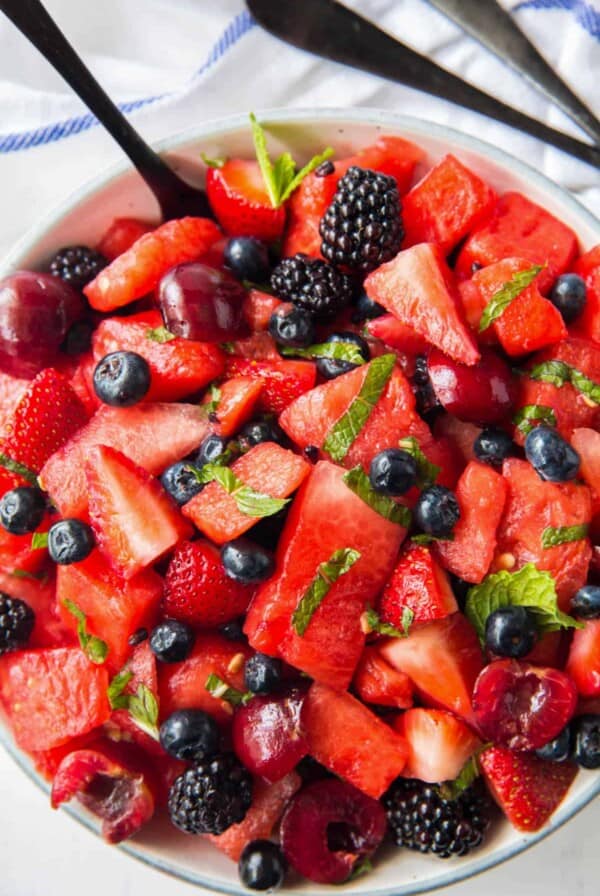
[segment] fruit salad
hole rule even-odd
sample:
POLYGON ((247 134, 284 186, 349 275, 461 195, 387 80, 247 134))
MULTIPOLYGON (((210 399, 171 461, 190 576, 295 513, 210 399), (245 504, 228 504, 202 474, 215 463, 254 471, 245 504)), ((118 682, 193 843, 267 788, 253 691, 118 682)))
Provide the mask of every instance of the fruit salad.
POLYGON ((369 871, 383 842, 456 861, 481 846, 502 814, 521 833, 541 830, 565 797, 579 769, 600 769, 600 246, 582 253, 573 230, 517 191, 501 194, 452 154, 428 166, 421 148, 397 136, 383 136, 346 159, 324 148, 300 170, 288 152, 273 161, 265 132, 252 116, 256 159, 207 159, 206 191, 215 218, 188 217, 157 224, 124 218, 113 221, 97 246, 63 247, 43 270, 14 272, 0 283, 0 703, 15 742, 52 786, 52 807, 77 799, 100 820, 105 839, 114 844, 134 835, 161 813, 186 836, 206 838, 238 864, 241 881, 250 889, 267 891, 298 875, 319 883, 342 883, 369 871))

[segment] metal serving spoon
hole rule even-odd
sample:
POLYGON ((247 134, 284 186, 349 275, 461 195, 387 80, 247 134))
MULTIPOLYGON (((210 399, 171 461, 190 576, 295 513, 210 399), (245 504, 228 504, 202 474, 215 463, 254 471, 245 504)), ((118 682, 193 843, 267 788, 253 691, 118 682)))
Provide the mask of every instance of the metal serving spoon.
POLYGON ((176 174, 142 138, 100 86, 58 27, 39 0, 0 0, 0 9, 31 42, 64 79, 121 147, 157 199, 165 220, 190 214, 205 217, 214 217, 204 191, 189 185, 176 174))

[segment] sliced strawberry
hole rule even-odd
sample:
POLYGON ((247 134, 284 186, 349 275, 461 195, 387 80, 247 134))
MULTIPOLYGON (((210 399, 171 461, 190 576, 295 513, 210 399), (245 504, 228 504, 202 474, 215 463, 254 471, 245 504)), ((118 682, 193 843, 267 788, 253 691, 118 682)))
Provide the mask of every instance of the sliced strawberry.
POLYGON ((106 693, 108 685, 108 673, 105 667, 91 664, 80 648, 57 648, 51 649, 19 652, 6 654, 0 658, 0 696, 17 743, 23 750, 40 751, 52 749, 103 724, 111 714, 106 693))
POLYGON ((326 685, 314 682, 310 687, 302 711, 302 719, 306 732, 310 755, 337 775, 368 795, 378 799, 405 767, 407 755, 407 745, 405 740, 362 704, 348 693, 334 690, 326 685))
POLYGON ((426 547, 413 544, 404 549, 391 578, 386 585, 379 602, 379 611, 382 621, 401 629, 403 613, 407 608, 414 614, 413 623, 421 623, 443 618, 457 611, 458 607, 446 574, 433 557, 432 552, 426 547))
POLYGON ((403 199, 403 220, 406 234, 405 247, 424 242, 436 243, 446 254, 489 215, 497 198, 495 193, 482 179, 451 155, 445 155, 403 199))
MULTIPOLYGON (((219 386, 219 396, 216 410, 213 417, 209 418, 212 431, 222 437, 228 437, 234 435, 251 416, 261 394, 263 385, 261 380, 245 376, 238 376, 227 380, 219 386)), ((209 394, 204 401, 208 403, 212 400, 209 394)))
POLYGON ((85 614, 88 633, 100 638, 109 646, 108 663, 112 671, 119 671, 131 653, 129 638, 140 628, 151 628, 155 622, 163 588, 161 578, 151 569, 139 574, 125 583, 110 568, 100 552, 96 549, 84 561, 66 566, 59 566, 57 572, 57 601, 63 623, 74 633, 77 628, 77 621, 67 609, 64 602, 71 601, 85 614))
POLYGON ((397 351, 410 355, 421 354, 427 351, 429 344, 423 335, 418 332, 412 327, 402 322, 391 314, 385 314, 368 322, 366 327, 370 335, 381 340, 388 346, 397 351))
POLYGON ((229 356, 226 362, 226 373, 227 377, 244 376, 261 382, 263 386, 258 405, 265 411, 278 414, 285 410, 293 401, 314 387, 316 380, 316 367, 311 361, 279 360, 254 360, 229 356))
POLYGON ((128 580, 160 558, 183 539, 190 536, 193 530, 158 480, 117 450, 102 445, 91 448, 86 463, 85 470, 88 489, 90 518, 99 546, 115 570, 128 580))
POLYGON ((392 665, 410 677, 423 701, 428 705, 444 708, 454 712, 470 724, 474 720, 471 697, 475 681, 483 666, 483 656, 475 631, 462 614, 456 613, 449 617, 412 628, 407 638, 394 638, 381 645, 380 650, 384 658, 392 665))
POLYGON ((471 278, 474 262, 483 267, 517 255, 532 264, 548 265, 542 290, 548 289, 556 276, 570 269, 577 252, 577 238, 573 231, 543 208, 517 192, 509 192, 501 196, 487 221, 474 231, 467 240, 460 252, 455 270, 460 279, 471 278))
POLYGON ((214 222, 203 218, 188 217, 183 219, 167 221, 155 230, 139 237, 127 251, 120 255, 89 284, 85 287, 84 291, 92 307, 100 311, 109 311, 123 306, 152 292, 157 286, 161 278, 168 270, 176 265, 198 259, 210 249, 211 245, 220 239, 221 234, 214 222))
POLYGON ((217 549, 207 541, 199 540, 192 542, 183 542, 175 549, 166 573, 163 607, 165 615, 201 627, 213 627, 230 621, 245 613, 254 592, 253 588, 235 581, 226 575, 217 549))
POLYGON ((154 331, 163 327, 162 317, 158 311, 149 311, 127 317, 116 317, 101 321, 94 334, 93 341, 94 358, 97 364, 107 354, 117 351, 135 352, 147 361, 151 372, 150 388, 144 401, 175 401, 200 390, 223 372, 225 364, 224 354, 217 345, 180 338, 174 338, 164 342, 158 342, 152 338, 154 331))
POLYGON ((9 433, 8 427, 21 398, 30 385, 31 381, 26 379, 20 379, 13 377, 6 373, 0 370, 0 440, 3 441, 9 433))
POLYGON ((101 239, 97 249, 109 262, 126 252, 143 235, 155 229, 155 225, 135 218, 124 218, 115 218, 101 239))
POLYGON ((353 687, 356 693, 363 702, 383 706, 388 706, 400 709, 407 709, 413 705, 413 687, 410 678, 405 674, 392 667, 381 655, 376 647, 366 646, 354 674, 353 687))
POLYGON ((231 721, 232 707, 222 699, 214 696, 205 688, 209 675, 215 674, 230 686, 245 692, 243 665, 253 652, 242 642, 232 642, 217 634, 202 634, 197 636, 195 645, 190 655, 185 661, 174 664, 160 664, 159 673, 159 690, 161 719, 165 719, 177 709, 201 709, 213 716, 217 721, 224 722, 231 721))
POLYGON ((267 331, 270 319, 275 310, 283 304, 278 298, 268 293, 263 292, 257 289, 250 289, 244 302, 243 309, 243 315, 246 322, 253 332, 267 331))
POLYGON ((95 392, 93 384, 93 375, 96 365, 93 353, 90 351, 79 357, 78 362, 70 377, 70 385, 80 399, 86 410, 89 418, 103 405, 95 392))
POLYGON ((554 576, 560 607, 567 611, 570 599, 586 581, 591 555, 591 547, 587 538, 547 548, 542 548, 542 536, 545 529, 585 525, 589 524, 591 517, 591 499, 588 487, 573 482, 557 483, 543 481, 528 463, 516 458, 509 458, 503 464, 503 473, 508 489, 504 513, 497 534, 497 546, 492 566, 493 570, 506 568, 506 559, 510 559, 511 569, 516 570, 531 562, 540 570, 547 570, 554 576))
POLYGON ((496 534, 503 513, 507 492, 507 484, 501 475, 489 467, 476 461, 468 463, 458 483, 456 493, 461 513, 459 520, 453 529, 453 540, 440 541, 435 544, 434 551, 445 568, 466 581, 474 583, 480 583, 490 569, 496 546, 496 534))
MULTIPOLYGON (((311 465, 300 456, 271 442, 265 442, 255 446, 232 465, 231 469, 240 482, 261 494, 274 498, 286 498, 298 488, 311 470, 311 465)), ((182 512, 192 520, 198 529, 218 545, 239 537, 249 529, 261 518, 241 511, 234 496, 227 493, 219 482, 212 482, 186 504, 182 512)))
POLYGON ((455 286, 452 273, 446 264, 441 250, 434 243, 423 243, 400 252, 393 260, 381 266, 365 279, 365 288, 370 298, 382 305, 403 323, 413 328, 428 341, 459 362, 471 365, 477 362, 480 356, 475 343, 463 319, 458 292, 455 286))
POLYGON ((253 236, 268 243, 276 241, 282 234, 285 222, 285 207, 274 208, 269 198, 259 165, 256 161, 232 159, 219 168, 208 168, 206 178, 206 189, 210 204, 220 224, 228 234, 238 236, 253 236))
POLYGON ((407 764, 403 772, 403 776, 431 783, 438 783, 455 779, 467 761, 482 743, 466 724, 451 713, 443 710, 415 708, 409 710, 398 717, 394 724, 395 729, 404 737, 408 745, 408 753, 407 764))
POLYGON ((117 408, 103 406, 78 433, 48 459, 41 472, 40 479, 63 516, 80 516, 86 512, 88 499, 84 465, 93 446, 104 445, 126 453, 129 458, 152 474, 157 474, 198 447, 210 428, 207 420, 199 414, 197 406, 187 404, 144 403, 130 408, 117 408))
POLYGON ((578 692, 584 697, 600 697, 600 619, 585 620, 585 628, 574 632, 566 668, 567 672, 576 684, 578 692))
POLYGON ((516 830, 531 833, 536 832, 544 826, 564 799, 577 773, 577 767, 571 762, 557 763, 540 759, 533 755, 513 752, 501 747, 492 747, 481 755, 479 761, 487 784, 495 800, 516 830))
POLYGON ((574 271, 586 281, 586 304, 582 313, 577 319, 572 327, 573 331, 600 344, 600 244, 579 257, 574 266, 574 271))

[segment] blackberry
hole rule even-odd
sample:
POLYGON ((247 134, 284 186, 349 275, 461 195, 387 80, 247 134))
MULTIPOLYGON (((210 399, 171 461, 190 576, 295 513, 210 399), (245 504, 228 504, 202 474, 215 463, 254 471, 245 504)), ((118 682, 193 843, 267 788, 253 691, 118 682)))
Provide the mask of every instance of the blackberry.
POLYGON ((108 262, 104 256, 95 250, 83 245, 64 247, 56 254, 50 263, 49 272, 80 291, 89 283, 107 266, 108 262))
POLYGON ((27 644, 35 623, 35 616, 33 610, 23 601, 12 597, 0 591, 0 655, 23 647, 27 644))
POLYGON ((328 318, 333 316, 349 304, 353 297, 354 285, 350 277, 338 271, 326 262, 300 253, 290 257, 282 259, 272 272, 271 279, 271 286, 278 297, 308 311, 318 318, 328 318))
POLYGON ((368 272, 394 257, 399 251, 404 235, 401 217, 401 203, 395 178, 352 165, 338 183, 337 191, 320 224, 320 234, 322 238, 321 252, 326 259, 337 266, 342 265, 358 272, 368 272))
POLYGON ((482 843, 490 823, 490 803, 478 781, 453 801, 444 800, 436 786, 412 779, 397 779, 383 797, 383 802, 394 839, 397 845, 423 853, 432 853, 440 858, 465 855, 482 843))
POLYGON ((252 802, 252 777, 232 753, 223 753, 199 763, 176 778, 169 792, 168 807, 171 820, 175 826, 188 834, 221 834, 231 826, 243 820, 252 802))
POLYGON ((418 355, 415 360, 414 371, 411 380, 412 387, 416 401, 418 413, 423 416, 434 410, 438 409, 440 405, 434 391, 429 374, 427 364, 427 359, 425 355, 418 355))

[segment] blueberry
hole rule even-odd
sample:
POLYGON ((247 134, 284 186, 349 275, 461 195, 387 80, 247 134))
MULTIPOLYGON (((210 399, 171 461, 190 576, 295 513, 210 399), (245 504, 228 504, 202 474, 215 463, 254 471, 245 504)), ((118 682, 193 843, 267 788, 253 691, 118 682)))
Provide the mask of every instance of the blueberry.
POLYGON ((189 501, 202 490, 203 486, 198 480, 192 470, 190 470, 190 465, 183 461, 180 461, 173 464, 165 470, 160 478, 163 486, 166 490, 176 502, 180 506, 185 504, 189 501))
POLYGON ((323 177, 328 176, 334 173, 335 169, 334 163, 329 158, 323 162, 315 169, 314 173, 316 177, 323 177))
POLYGON ((238 871, 241 882, 247 889, 262 891, 273 891, 280 887, 284 880, 287 869, 287 863, 279 846, 274 842, 267 840, 254 840, 246 845, 241 855, 238 866, 238 871))
POLYGON ((42 521, 46 508, 46 504, 43 494, 38 488, 23 486, 11 490, 5 493, 0 501, 0 523, 5 530, 14 535, 23 535, 35 531, 42 521))
POLYGON ((242 642, 246 640, 243 630, 244 619, 236 619, 218 626, 220 634, 228 640, 236 642, 240 641, 242 642))
POLYGON ((525 442, 525 453, 528 460, 536 470, 542 479, 554 482, 564 482, 576 478, 580 465, 580 456, 564 438, 554 429, 544 426, 537 426, 527 436, 525 442))
POLYGON ((92 551, 95 541, 92 529, 87 523, 75 518, 62 519, 50 527, 48 534, 48 551, 53 561, 60 565, 67 565, 84 560, 92 551))
POLYGON ((106 355, 96 366, 93 376, 93 383, 96 394, 101 401, 108 405, 118 407, 129 407, 139 402, 147 393, 150 387, 151 377, 150 369, 146 360, 137 353, 128 351, 117 351, 106 355))
POLYGON ((398 496, 403 494, 416 484, 418 469, 416 461, 409 453, 399 449, 390 448, 380 452, 371 460, 369 475, 371 484, 375 491, 385 495, 398 496))
POLYGON ((254 237, 241 237, 231 238, 224 249, 224 260, 226 265, 239 280, 245 280, 254 283, 261 283, 267 280, 270 272, 270 265, 268 249, 264 243, 254 237))
POLYGON ((261 653, 257 653, 246 661, 244 671, 245 687, 254 694, 259 694, 263 695, 268 694, 277 689, 281 682, 282 668, 282 664, 280 660, 261 653))
POLYGON ((285 434, 275 419, 264 418, 250 421, 243 426, 239 433, 238 438, 241 445, 246 450, 256 445, 266 442, 274 442, 278 444, 283 444, 286 440, 285 434))
MULTIPOLYGON (((356 368, 358 365, 348 361, 325 358, 317 358, 317 368, 320 374, 326 379, 333 379, 356 368)), ((362 358, 366 361, 370 361, 370 349, 368 344, 363 338, 356 334, 351 332, 340 332, 329 335, 324 343, 351 343, 356 346, 362 358)))
POLYGON ((238 538, 223 545, 221 549, 221 558, 226 574, 231 578, 244 584, 258 583, 270 577, 275 569, 272 554, 245 538, 238 538))
POLYGON ((269 551, 274 551, 276 548, 286 522, 289 511, 289 504, 276 513, 261 519, 247 532, 252 541, 269 551))
POLYGON ((450 535, 460 516, 460 509, 456 498, 453 492, 444 486, 434 485, 422 492, 414 509, 414 518, 417 525, 422 531, 435 537, 444 537, 450 535))
POLYGON ((583 769, 600 769, 600 714, 585 714, 575 719, 572 723, 573 731, 573 758, 583 769))
POLYGON ((537 756, 542 759, 554 762, 564 762, 570 759, 572 735, 570 727, 567 725, 554 739, 535 751, 537 756))
POLYGON ((272 314, 269 323, 269 332, 277 344, 282 346, 301 347, 307 346, 315 341, 315 333, 314 318, 304 309, 293 306, 279 309, 272 314))
POLYGON ((364 290, 358 294, 353 304, 353 311, 351 317, 352 322, 356 323, 360 323, 366 320, 371 320, 381 316, 386 313, 386 309, 378 303, 371 299, 364 290))
POLYGON ((586 285, 584 280, 576 274, 568 273, 559 276, 553 286, 549 299, 559 311, 564 321, 568 324, 575 320, 582 312, 586 303, 586 285))
POLYGON ((449 572, 449 576, 451 587, 460 609, 463 613, 465 606, 469 590, 473 587, 473 584, 449 572))
POLYGON ((140 627, 129 636, 128 641, 128 646, 135 647, 139 645, 148 640, 149 635, 148 630, 144 627, 140 627))
POLYGON ((176 663, 185 660, 189 655, 194 645, 195 637, 193 629, 188 625, 177 620, 167 619, 154 628, 150 636, 150 648, 158 660, 165 663, 176 663))
POLYGON ((477 459, 482 462, 495 467, 501 467, 503 460, 515 453, 516 449, 515 444, 508 434, 500 428, 494 427, 489 427, 482 430, 475 440, 473 446, 474 453, 477 459))
POLYGON ((570 608, 572 615, 582 619, 595 619, 600 618, 600 585, 587 584, 578 590, 571 600, 570 608))
POLYGON ((215 434, 209 434, 201 444, 195 457, 194 462, 196 466, 201 467, 207 464, 216 462, 221 455, 223 455, 227 447, 227 440, 215 434))
POLYGON ((214 754, 218 751, 220 743, 220 730, 213 718, 205 712, 199 709, 182 709, 174 712, 161 724, 159 734, 160 744, 167 753, 180 760, 194 762, 214 754))
POLYGON ((521 658, 532 650, 537 637, 537 630, 533 616, 525 607, 517 606, 507 606, 492 612, 487 618, 485 628, 485 639, 486 647, 497 656, 515 658, 521 658))

